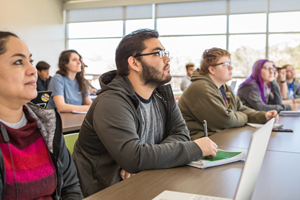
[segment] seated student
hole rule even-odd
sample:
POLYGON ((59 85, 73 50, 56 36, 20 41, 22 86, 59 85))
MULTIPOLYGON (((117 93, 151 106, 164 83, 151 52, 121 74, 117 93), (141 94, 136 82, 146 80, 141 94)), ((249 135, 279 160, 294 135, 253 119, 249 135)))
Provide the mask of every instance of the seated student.
POLYGON ((296 79, 295 74, 295 70, 293 66, 288 64, 281 67, 282 71, 285 71, 285 77, 284 81, 280 81, 287 84, 284 84, 285 87, 283 88, 284 92, 284 94, 282 94, 283 99, 286 100, 294 100, 296 103, 300 103, 300 84, 298 80, 296 79))
POLYGON ((193 72, 191 85, 184 92, 179 100, 178 105, 184 118, 193 140, 204 136, 203 129, 203 120, 207 120, 209 135, 224 129, 244 126, 247 122, 256 123, 264 123, 273 117, 275 117, 277 113, 276 111, 266 112, 257 111, 249 108, 243 105, 239 98, 235 95, 230 86, 224 84, 228 81, 232 79, 232 71, 233 67, 231 62, 230 53, 225 50, 218 48, 210 48, 212 49, 205 50, 202 56, 201 69, 193 72))
POLYGON ((194 64, 192 63, 188 63, 186 66, 186 72, 187 74, 183 79, 180 85, 182 91, 184 91, 191 83, 191 77, 194 70, 194 64))
POLYGON ((76 173, 76 169, 70 154, 65 145, 61 130, 62 132, 61 122, 55 117, 59 115, 55 110, 49 110, 43 109, 28 102, 37 96, 36 85, 37 76, 36 70, 32 65, 32 60, 31 55, 26 44, 15 35, 9 32, 0 31, 0 138, 0 168, 1 172, 0 187, 0 199, 65 199, 74 200, 83 198, 76 173))
POLYGON ((237 94, 243 103, 245 105, 251 108, 258 110, 264 111, 275 110, 279 112, 283 110, 299 110, 299 104, 283 104, 283 103, 278 83, 276 82, 275 77, 276 68, 274 68, 273 63, 266 59, 262 60, 259 60, 254 63, 252 70, 252 75, 242 83, 239 87, 237 94))
POLYGON ((36 67, 38 75, 37 86, 37 91, 44 91, 48 90, 48 86, 52 77, 50 76, 49 75, 49 71, 50 65, 47 63, 43 61, 41 61, 37 63, 36 67))
POLYGON ((100 77, 101 91, 89 110, 81 127, 78 139, 74 148, 73 158, 76 165, 84 197, 91 195, 124 179, 130 177, 132 173, 136 173, 145 170, 167 168, 184 165, 194 160, 210 155, 215 156, 217 151, 217 145, 207 137, 194 141, 190 141, 189 133, 181 114, 175 102, 170 85, 163 85, 171 80, 169 60, 169 55, 158 39, 158 34, 155 30, 144 29, 133 32, 122 39, 116 50, 116 61, 117 71, 111 71, 104 74, 100 77))
POLYGON ((89 96, 89 92, 85 83, 84 72, 84 67, 82 64, 81 57, 77 51, 73 50, 66 50, 61 53, 59 59, 59 69, 56 74, 52 79, 49 86, 49 90, 52 90, 52 94, 49 103, 48 108, 52 108, 56 107, 61 112, 83 111, 83 112, 88 110, 92 102, 89 96))

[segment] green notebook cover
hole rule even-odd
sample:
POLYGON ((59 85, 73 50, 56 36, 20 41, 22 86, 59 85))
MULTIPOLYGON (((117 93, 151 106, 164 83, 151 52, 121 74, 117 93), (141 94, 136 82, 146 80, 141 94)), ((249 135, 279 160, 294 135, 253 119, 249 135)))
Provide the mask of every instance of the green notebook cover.
POLYGON ((233 152, 225 151, 218 149, 218 151, 216 157, 212 158, 204 158, 201 160, 211 161, 215 161, 219 160, 226 159, 233 157, 243 152, 233 152))
POLYGON ((188 165, 199 168, 204 168, 216 166, 234 162, 241 160, 244 160, 246 157, 245 151, 237 152, 226 151, 218 149, 218 151, 216 157, 212 158, 203 158, 199 160, 189 163, 188 165))

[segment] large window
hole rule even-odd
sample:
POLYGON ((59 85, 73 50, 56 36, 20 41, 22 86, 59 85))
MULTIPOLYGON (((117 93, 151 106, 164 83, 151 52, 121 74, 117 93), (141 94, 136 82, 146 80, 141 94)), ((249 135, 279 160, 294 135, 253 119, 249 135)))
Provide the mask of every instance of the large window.
MULTIPOLYGON (((216 1, 205 1, 164 4, 131 6, 74 10, 67 10, 67 48, 76 49, 83 57, 88 67, 85 71, 89 74, 101 74, 115 68, 115 50, 122 37, 135 30, 142 28, 156 29, 160 34, 160 39, 163 45, 170 53, 171 74, 179 79, 185 75, 185 63, 194 62, 196 67, 200 67, 201 55, 205 49, 216 47, 226 49, 231 53, 234 64, 233 75, 237 77, 246 77, 250 75, 255 60, 268 58, 273 61, 279 66, 289 63, 294 65, 300 72, 300 23, 296 23, 300 16, 300 1, 290 0, 281 1, 277 0, 220 0, 216 1)), ((177 80, 172 89, 179 89, 179 85, 177 80)))

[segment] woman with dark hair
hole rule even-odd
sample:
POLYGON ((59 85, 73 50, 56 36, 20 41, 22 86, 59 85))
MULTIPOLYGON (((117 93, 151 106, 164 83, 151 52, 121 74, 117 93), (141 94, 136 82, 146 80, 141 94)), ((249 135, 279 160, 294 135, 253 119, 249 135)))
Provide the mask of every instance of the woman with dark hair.
POLYGON ((284 110, 299 110, 299 104, 283 104, 282 98, 279 86, 275 80, 275 75, 276 69, 273 63, 266 59, 262 59, 264 60, 259 60, 254 63, 251 76, 242 83, 239 87, 237 94, 243 103, 245 105, 251 108, 262 111, 277 110, 277 112, 284 110))
POLYGON ((85 85, 84 70, 84 66, 82 63, 82 59, 80 55, 77 51, 73 50, 66 50, 61 53, 59 59, 59 69, 56 74, 52 79, 49 86, 49 90, 52 90, 52 94, 49 103, 49 108, 57 107, 60 112, 66 112, 79 111, 83 112, 88 110, 92 102, 89 96, 89 92, 87 86, 85 85))
POLYGON ((15 35, 9 32, 0 31, 0 138, 0 199, 82 199, 82 195, 77 176, 75 167, 70 154, 65 145, 64 139, 61 133, 62 129, 59 113, 53 109, 46 110, 28 102, 37 96, 36 86, 37 74, 36 68, 32 66, 32 60, 31 55, 26 44, 15 35))
POLYGON ((224 83, 232 79, 232 73, 233 65, 231 62, 230 53, 225 50, 218 48, 213 48, 211 49, 205 50, 202 56, 201 69, 195 71, 192 75, 192 82, 188 88, 184 91, 179 100, 178 105, 184 118, 193 140, 204 136, 203 127, 203 120, 206 120, 209 133, 209 135, 224 129, 244 126, 247 122, 256 123, 264 123, 273 117, 276 117, 277 113, 276 111, 264 112, 251 109, 243 105, 239 98, 237 97, 229 86, 224 83))

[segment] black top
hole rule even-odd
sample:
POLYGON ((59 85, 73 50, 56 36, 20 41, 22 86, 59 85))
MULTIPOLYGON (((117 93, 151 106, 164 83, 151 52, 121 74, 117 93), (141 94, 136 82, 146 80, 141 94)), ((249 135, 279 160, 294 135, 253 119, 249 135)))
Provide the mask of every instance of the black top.
POLYGON ((44 91, 48 90, 48 88, 50 81, 52 77, 50 75, 49 78, 44 81, 38 77, 37 84, 37 91, 44 91))

